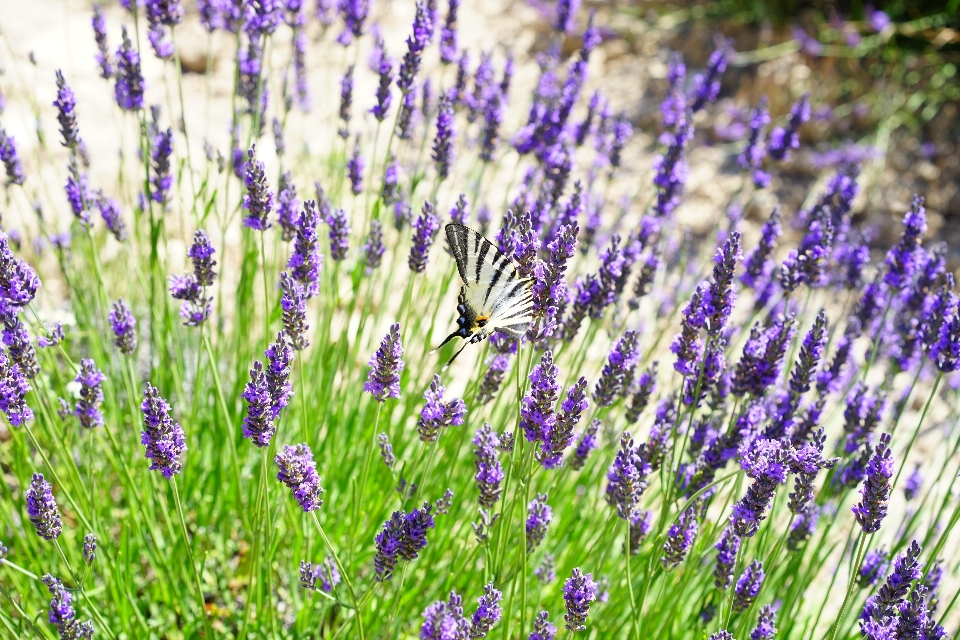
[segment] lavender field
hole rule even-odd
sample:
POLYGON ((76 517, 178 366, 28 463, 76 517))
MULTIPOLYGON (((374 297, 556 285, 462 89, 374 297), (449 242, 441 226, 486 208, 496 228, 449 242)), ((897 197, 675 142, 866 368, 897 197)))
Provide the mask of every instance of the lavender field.
POLYGON ((923 138, 957 100, 953 63, 930 65, 929 94, 913 105, 909 79, 892 98, 873 95, 879 124, 856 143, 826 141, 823 123, 866 123, 858 102, 830 103, 810 60, 879 56, 898 35, 955 33, 937 16, 901 23, 872 8, 746 51, 717 32, 701 55, 669 50, 651 35, 690 13, 652 15, 577 1, 463 3, 458 0, 126 0, 102 6, 70 1, 24 5, 0 23, 0 225, 0 638, 315 638, 456 640, 585 638, 938 640, 958 635, 960 585, 960 297, 950 195, 955 142, 923 138), (892 181, 888 162, 900 145, 923 157, 892 181), (787 88, 762 92, 760 78, 783 72, 787 88))

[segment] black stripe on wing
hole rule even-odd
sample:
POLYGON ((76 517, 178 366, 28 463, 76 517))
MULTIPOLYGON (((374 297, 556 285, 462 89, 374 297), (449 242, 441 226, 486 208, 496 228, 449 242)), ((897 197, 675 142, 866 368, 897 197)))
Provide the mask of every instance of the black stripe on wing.
POLYGON ((505 264, 511 264, 510 260, 491 242, 479 233, 463 225, 456 223, 448 223, 445 227, 447 238, 456 261, 460 277, 465 284, 472 279, 475 284, 479 284, 481 273, 485 264, 489 264, 493 269, 501 261, 505 264), (474 273, 470 275, 471 265, 474 273))

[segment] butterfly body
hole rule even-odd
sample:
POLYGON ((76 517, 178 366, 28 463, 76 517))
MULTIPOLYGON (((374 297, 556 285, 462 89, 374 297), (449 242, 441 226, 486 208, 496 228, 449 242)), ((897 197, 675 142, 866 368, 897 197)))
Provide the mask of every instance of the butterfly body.
MULTIPOLYGON (((444 227, 463 284, 458 297, 458 329, 451 333, 437 349, 457 337, 464 339, 467 344, 476 344, 498 331, 519 339, 524 333, 532 320, 533 300, 531 289, 532 279, 520 277, 516 264, 479 233, 460 224, 452 223, 444 227)), ((451 359, 447 366, 458 356, 463 347, 451 359)))

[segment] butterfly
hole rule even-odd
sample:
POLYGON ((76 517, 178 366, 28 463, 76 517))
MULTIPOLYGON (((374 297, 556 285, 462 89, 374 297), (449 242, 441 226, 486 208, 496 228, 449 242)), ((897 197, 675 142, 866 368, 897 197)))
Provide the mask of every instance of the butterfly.
POLYGON ((459 293, 457 310, 460 315, 457 322, 459 328, 446 337, 433 353, 458 336, 467 341, 442 368, 448 368, 468 344, 478 343, 498 331, 518 339, 524 334, 533 318, 532 278, 521 278, 514 261, 498 250, 496 246, 479 233, 461 224, 451 223, 444 227, 463 284, 459 293))

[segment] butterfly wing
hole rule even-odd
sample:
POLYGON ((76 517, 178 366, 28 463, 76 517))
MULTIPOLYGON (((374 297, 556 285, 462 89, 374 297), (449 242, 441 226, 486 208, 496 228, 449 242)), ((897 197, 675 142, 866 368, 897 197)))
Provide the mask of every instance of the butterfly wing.
POLYGON ((531 288, 532 279, 520 277, 515 264, 492 243, 474 230, 456 223, 449 223, 445 228, 450 247, 457 264, 458 271, 463 283, 458 300, 459 328, 447 337, 440 346, 456 337, 467 339, 471 342, 479 342, 498 330, 519 338, 532 320, 533 305, 531 288))

